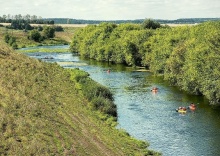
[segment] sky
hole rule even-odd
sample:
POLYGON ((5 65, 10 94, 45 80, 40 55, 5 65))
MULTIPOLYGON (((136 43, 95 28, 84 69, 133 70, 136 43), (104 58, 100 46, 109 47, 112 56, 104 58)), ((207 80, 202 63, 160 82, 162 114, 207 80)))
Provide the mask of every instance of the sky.
POLYGON ((71 18, 75 19, 96 20, 124 20, 147 19, 164 19, 172 20, 182 18, 220 18, 220 0, 33 0, 0 0, 0 16, 7 15, 19 15, 17 14, 26 15, 35 15, 39 17, 46 18, 71 18))

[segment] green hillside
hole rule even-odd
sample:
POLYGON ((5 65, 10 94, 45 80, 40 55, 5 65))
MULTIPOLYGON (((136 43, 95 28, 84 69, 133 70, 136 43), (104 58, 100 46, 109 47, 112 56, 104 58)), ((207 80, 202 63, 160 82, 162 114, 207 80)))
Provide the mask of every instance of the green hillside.
POLYGON ((79 77, 78 75, 83 74, 78 70, 66 70, 56 64, 52 64, 39 61, 17 53, 5 46, 1 40, 0 53, 0 141, 0 155, 78 155, 82 156, 87 155, 110 155, 114 156, 119 155, 159 155, 147 149, 148 143, 134 139, 122 130, 116 130, 115 125, 116 125, 115 118, 100 111, 93 109, 87 98, 85 98, 81 84, 78 83, 79 77))

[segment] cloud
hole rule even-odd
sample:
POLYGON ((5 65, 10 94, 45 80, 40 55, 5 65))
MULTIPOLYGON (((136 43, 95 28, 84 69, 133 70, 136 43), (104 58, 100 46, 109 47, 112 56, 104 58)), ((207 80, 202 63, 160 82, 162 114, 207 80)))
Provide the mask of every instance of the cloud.
POLYGON ((220 0, 184 0, 180 1, 174 0, 82 0, 84 1, 76 0, 39 0, 31 2, 28 0, 19 0, 15 1, 9 0, 6 1, 0 0, 1 7, 0 11, 0 15, 7 14, 13 15, 18 14, 26 15, 27 14, 41 16, 46 18, 51 17, 61 17, 81 19, 107 20, 124 19, 141 19, 145 18, 164 19, 171 19, 197 17, 220 17, 220 0))

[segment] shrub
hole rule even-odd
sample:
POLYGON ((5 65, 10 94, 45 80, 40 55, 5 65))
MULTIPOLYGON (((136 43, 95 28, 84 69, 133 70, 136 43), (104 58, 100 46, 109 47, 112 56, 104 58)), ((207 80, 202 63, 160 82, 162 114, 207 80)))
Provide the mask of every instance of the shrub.
POLYGON ((29 39, 33 40, 37 42, 39 42, 41 39, 41 35, 39 31, 35 29, 33 30, 31 30, 29 35, 29 39))
POLYGON ((116 105, 111 101, 110 100, 103 97, 96 97, 92 99, 91 104, 92 108, 96 110, 98 110, 104 113, 115 117, 117 116, 117 112, 116 105))
POLYGON ((4 37, 4 41, 7 43, 9 43, 10 37, 9 33, 8 35, 7 33, 4 37))
POLYGON ((144 20, 144 22, 142 23, 142 27, 145 29, 155 29, 160 28, 160 24, 157 22, 150 19, 148 19, 144 20))
POLYGON ((16 42, 13 42, 11 46, 12 46, 13 49, 18 49, 18 46, 16 42))
POLYGON ((63 27, 61 26, 54 26, 55 31, 59 32, 64 31, 63 27))
POLYGON ((45 38, 54 38, 55 36, 55 29, 52 27, 44 27, 43 30, 43 34, 45 38))

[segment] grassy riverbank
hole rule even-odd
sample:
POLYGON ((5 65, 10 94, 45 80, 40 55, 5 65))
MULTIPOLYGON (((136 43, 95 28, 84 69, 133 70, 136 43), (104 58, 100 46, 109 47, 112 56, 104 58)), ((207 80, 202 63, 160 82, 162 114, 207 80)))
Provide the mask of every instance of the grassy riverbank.
MULTIPOLYGON (((85 81, 89 81, 90 85, 94 87, 95 82, 91 82, 87 74, 78 70, 68 70, 64 69, 57 64, 47 63, 27 57, 27 56, 17 53, 10 49, 3 41, 1 35, 0 42, 0 99, 0 155, 104 155, 126 155, 159 155, 158 153, 148 150, 147 151, 148 143, 134 139, 122 130, 117 130, 115 127, 116 123, 115 119, 115 115, 108 111, 95 107, 93 98, 86 94, 83 84, 89 84, 85 81)), ((23 40, 19 38, 17 40, 23 40)))

